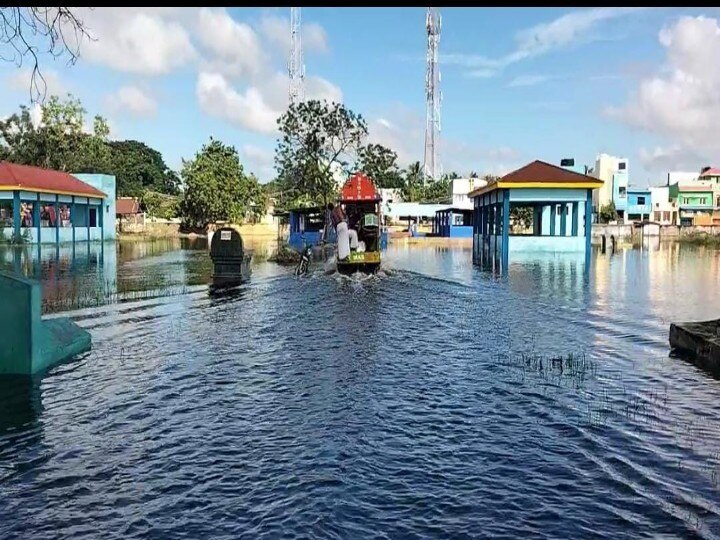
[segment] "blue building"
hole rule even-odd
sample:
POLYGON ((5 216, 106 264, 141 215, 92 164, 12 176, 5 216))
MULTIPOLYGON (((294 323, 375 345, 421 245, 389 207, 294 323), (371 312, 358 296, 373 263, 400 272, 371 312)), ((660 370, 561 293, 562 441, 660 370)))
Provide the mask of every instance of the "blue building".
POLYGON ((57 243, 115 239, 115 176, 96 174, 72 174, 35 167, 2 162, 0 166, 0 234, 6 238, 23 237, 31 243, 57 243))
MULTIPOLYGON (((306 244, 316 246, 322 244, 322 237, 325 224, 325 210, 319 207, 310 207, 306 208, 296 208, 289 211, 288 219, 289 233, 288 243, 294 249, 301 252, 306 244)), ((335 239, 335 232, 331 231, 331 237, 326 240, 332 243, 335 239)))
POLYGON ((433 235, 442 237, 463 238, 471 238, 473 233, 473 209, 449 208, 445 209, 436 211, 432 231, 433 235))
POLYGON ((629 187, 627 190, 627 205, 626 209, 627 221, 643 221, 646 219, 650 219, 652 212, 652 194, 650 189, 642 189, 629 187))
POLYGON ((592 191, 602 185, 602 181, 595 178, 537 160, 469 194, 474 201, 473 234, 473 263, 507 272, 511 253, 550 252, 572 252, 590 254, 592 208, 592 191))

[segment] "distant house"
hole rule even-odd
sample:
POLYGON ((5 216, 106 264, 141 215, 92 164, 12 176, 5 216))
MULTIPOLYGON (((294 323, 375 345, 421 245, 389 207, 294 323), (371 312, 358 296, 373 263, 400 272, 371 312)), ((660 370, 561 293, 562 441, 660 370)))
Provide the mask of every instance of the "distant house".
POLYGON ((129 197, 121 197, 116 200, 116 220, 121 231, 123 230, 123 224, 131 224, 135 225, 140 223, 144 224, 144 214, 141 209, 139 200, 137 198, 129 197))
POLYGON ((627 194, 627 202, 626 211, 627 221, 635 222, 636 221, 643 221, 652 217, 652 192, 649 188, 641 189, 643 188, 628 187, 626 192, 627 194))
POLYGON ((121 197, 116 200, 116 218, 121 218, 131 216, 135 216, 142 213, 139 200, 137 198, 129 197, 121 197))

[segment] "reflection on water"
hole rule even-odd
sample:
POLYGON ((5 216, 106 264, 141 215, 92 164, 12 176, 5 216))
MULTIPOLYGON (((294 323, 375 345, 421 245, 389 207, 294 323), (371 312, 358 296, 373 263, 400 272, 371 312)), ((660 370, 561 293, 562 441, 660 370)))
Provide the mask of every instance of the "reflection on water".
POLYGON ((0 383, 0 537, 159 538, 266 538, 305 536, 320 538, 576 537, 717 537, 720 533, 720 382, 688 363, 668 356, 668 321, 716 317, 720 300, 720 251, 670 244, 592 254, 590 265, 574 256, 514 257, 506 277, 473 268, 470 248, 390 244, 381 274, 363 279, 328 274, 318 261, 307 278, 256 256, 251 281, 233 289, 210 292, 210 261, 204 244, 170 240, 40 256, 2 252, 2 264, 38 276, 52 293, 44 299, 49 310, 58 310, 84 287, 93 287, 99 300, 68 313, 93 335, 93 350, 35 383, 0 383))

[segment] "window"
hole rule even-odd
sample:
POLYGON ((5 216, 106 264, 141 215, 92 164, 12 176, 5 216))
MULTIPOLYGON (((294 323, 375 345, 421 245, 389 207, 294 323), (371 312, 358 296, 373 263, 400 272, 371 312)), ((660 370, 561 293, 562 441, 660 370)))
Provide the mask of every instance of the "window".
POLYGON ((56 227, 57 219, 56 209, 54 204, 41 204, 40 209, 40 221, 41 227, 46 228, 52 228, 56 227))
POLYGON ((8 200, 0 201, 0 229, 8 227, 13 227, 13 202, 8 200))
POLYGON ((645 199, 647 199, 643 196, 639 196, 637 199, 637 204, 640 205, 644 205, 646 204, 645 199))
POLYGON ((619 189, 619 194, 620 198, 625 198, 626 196, 626 187, 622 186, 620 186, 619 189))
POLYGON ((701 205, 705 205, 707 200, 707 198, 705 197, 700 197, 699 200, 699 204, 701 205))
POLYGON ((556 213, 558 216, 562 215, 562 212, 564 205, 559 205, 557 206, 556 207, 556 213))
POLYGON ((33 211, 34 203, 30 202, 21 202, 21 227, 33 227, 33 211))
POLYGON ((626 162, 620 162, 619 165, 619 170, 626 170, 626 162))
POLYGON ((683 197, 682 200, 682 204, 689 204, 690 202, 689 198, 687 197, 683 197))
POLYGON ((72 227, 71 216, 70 205, 65 204, 61 204, 59 211, 60 227, 72 227))
POLYGON ((97 208, 92 207, 90 208, 89 209, 89 226, 92 227, 96 227, 97 225, 97 208))

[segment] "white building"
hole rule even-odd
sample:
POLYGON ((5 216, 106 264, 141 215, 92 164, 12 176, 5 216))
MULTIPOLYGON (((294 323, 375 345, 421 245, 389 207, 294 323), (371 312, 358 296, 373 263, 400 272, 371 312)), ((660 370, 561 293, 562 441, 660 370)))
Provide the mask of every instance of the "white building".
POLYGON ((656 187, 650 187, 652 207, 652 213, 649 219, 664 225, 676 224, 678 218, 677 214, 678 210, 676 201, 670 199, 669 186, 658 186, 656 187))
POLYGON ((620 215, 624 214, 627 198, 627 190, 629 179, 628 160, 625 158, 617 157, 602 153, 597 156, 595 166, 592 173, 594 177, 603 180, 603 186, 593 191, 593 205, 596 212, 613 201, 620 215))
POLYGON ((402 194, 402 190, 397 188, 380 188, 379 192, 383 202, 390 203, 399 203, 404 202, 402 194))
POLYGON ((487 185, 487 181, 480 178, 460 178, 451 180, 451 187, 450 192, 452 198, 451 201, 452 207, 463 209, 473 209, 473 203, 472 199, 468 198, 468 193, 474 190, 487 185))
POLYGON ((668 172, 668 178, 667 185, 669 186, 678 183, 683 183, 683 184, 695 182, 699 177, 699 172, 672 171, 674 172, 668 172))

